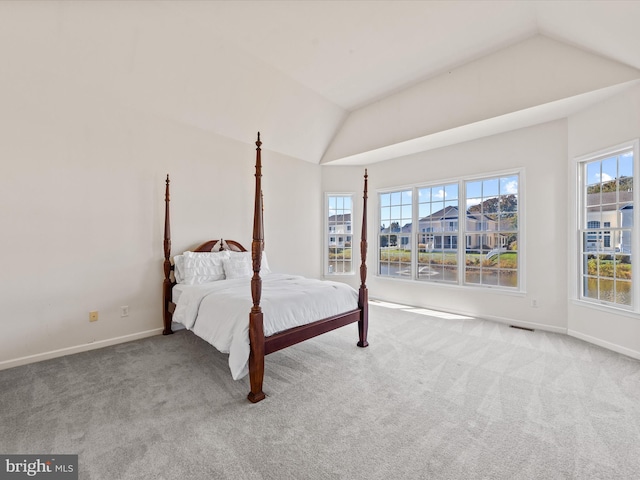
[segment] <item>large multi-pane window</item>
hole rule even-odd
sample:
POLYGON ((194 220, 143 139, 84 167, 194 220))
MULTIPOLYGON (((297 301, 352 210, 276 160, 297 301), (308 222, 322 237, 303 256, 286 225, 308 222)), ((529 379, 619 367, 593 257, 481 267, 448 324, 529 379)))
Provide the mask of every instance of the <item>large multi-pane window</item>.
POLYGON ((581 196, 579 226, 580 276, 580 298, 587 301, 624 308, 634 308, 632 268, 633 258, 634 212, 634 145, 630 144, 605 154, 579 161, 579 189, 581 196))
POLYGON ((519 228, 519 173, 512 173, 484 178, 465 179, 441 184, 420 186, 379 194, 380 215, 379 246, 379 276, 401 277, 428 282, 439 282, 509 288, 519 288, 519 269, 518 252, 519 228))
POLYGON ((353 217, 353 194, 327 194, 326 213, 327 211, 326 224, 326 243, 327 247, 326 268, 326 274, 348 274, 353 273, 352 255, 353 229, 352 221, 353 217))

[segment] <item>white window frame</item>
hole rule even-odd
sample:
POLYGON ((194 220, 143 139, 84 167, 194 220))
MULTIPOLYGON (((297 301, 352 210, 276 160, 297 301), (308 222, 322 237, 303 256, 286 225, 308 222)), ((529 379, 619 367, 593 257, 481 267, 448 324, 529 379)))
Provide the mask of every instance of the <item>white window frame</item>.
MULTIPOLYGON (((376 247, 376 276, 383 278, 399 278, 380 274, 381 265, 380 256, 380 239, 381 235, 378 227, 382 224, 381 213, 381 195, 389 193, 398 193, 401 195, 405 192, 409 191, 412 198, 412 217, 411 219, 412 225, 415 225, 416 210, 413 206, 413 200, 415 197, 415 188, 412 186, 402 186, 404 187, 391 188, 377 191, 377 216, 376 237, 375 241, 376 247)), ((402 229, 403 225, 399 225, 399 231, 393 233, 390 229, 389 235, 396 235, 396 245, 402 245, 403 234, 402 229)), ((409 269, 411 273, 415 270, 416 260, 412 252, 409 269)), ((408 235, 412 238, 415 234, 415 229, 412 228, 412 232, 408 235)), ((401 224, 403 217, 405 220, 410 217, 404 217, 400 214, 401 224)), ((395 208, 401 208, 398 204, 395 208)), ((413 278, 413 272, 411 278, 413 278)), ((389 229, 391 226, 390 222, 389 229)))
POLYGON ((334 277, 337 276, 352 276, 356 274, 356 266, 354 261, 359 260, 359 250, 354 233, 356 230, 354 223, 356 216, 356 192, 325 192, 324 197, 323 235, 323 264, 324 276, 334 277), (330 271, 329 258, 329 236, 337 238, 341 236, 344 237, 351 237, 351 271, 346 273, 330 271), (329 202, 329 197, 349 197, 351 200, 351 221, 350 230, 344 233, 338 233, 334 231, 330 231, 329 220, 330 209, 329 202), (354 258, 354 253, 357 253, 357 258, 354 258))
POLYGON ((636 316, 640 313, 640 263, 637 259, 640 255, 640 210, 639 206, 640 188, 640 139, 635 139, 584 155, 573 158, 572 181, 572 195, 575 208, 571 212, 571 220, 570 267, 572 272, 570 290, 573 303, 583 306, 612 313, 629 314, 636 316), (582 236, 587 227, 583 228, 586 202, 584 194, 584 164, 615 155, 627 150, 632 150, 633 154, 634 182, 633 202, 634 206, 631 249, 632 261, 632 302, 631 306, 612 303, 583 296, 583 281, 582 236))
MULTIPOLYGON (((422 285, 436 284, 445 287, 479 289, 491 289, 506 293, 524 294, 526 290, 525 280, 526 276, 526 215, 525 168, 515 168, 507 170, 488 172, 482 174, 462 176, 423 183, 392 187, 377 190, 376 231, 376 268, 375 275, 379 278, 387 280, 418 283, 422 285), (411 255, 411 274, 409 278, 380 274, 380 235, 378 231, 382 221, 380 199, 381 194, 411 190, 414 201, 413 208, 413 225, 417 225, 419 219, 417 201, 419 188, 427 188, 454 183, 458 183, 458 189, 459 205, 463 206, 459 209, 457 253, 458 257, 458 282, 445 282, 418 280, 416 276, 418 257, 417 249, 412 248, 411 255), (466 204, 466 182, 510 176, 518 175, 518 250, 517 287, 508 287, 496 285, 465 283, 465 255, 467 247, 466 204)), ((412 232, 413 237, 420 233, 414 228, 412 232)))

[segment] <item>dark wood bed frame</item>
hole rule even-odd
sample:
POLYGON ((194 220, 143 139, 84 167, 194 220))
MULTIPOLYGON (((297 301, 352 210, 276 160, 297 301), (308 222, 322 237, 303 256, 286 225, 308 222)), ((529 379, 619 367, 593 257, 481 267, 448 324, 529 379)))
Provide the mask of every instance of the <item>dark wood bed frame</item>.
MULTIPOLYGON (((263 314, 260 304, 262 289, 262 281, 260 275, 262 252, 264 248, 263 199, 261 183, 262 172, 260 132, 258 134, 256 144, 254 220, 253 225, 253 239, 251 247, 253 274, 251 281, 251 290, 253 305, 249 314, 249 328, 250 346, 249 373, 251 390, 247 397, 253 404, 264 399, 265 395, 262 389, 264 374, 264 357, 269 354, 346 325, 358 322, 359 340, 356 344, 360 347, 367 347, 368 319, 368 290, 366 286, 367 222, 368 176, 365 169, 363 204, 362 231, 360 244, 361 256, 360 275, 361 283, 359 289, 358 308, 348 312, 289 329, 268 337, 264 337, 263 324, 263 314)), ((175 283, 170 274, 174 268, 171 262, 171 243, 169 206, 170 198, 169 188, 170 180, 167 174, 165 198, 164 255, 163 307, 164 330, 163 335, 173 334, 171 327, 172 317, 176 305, 172 302, 172 289, 175 283)), ((210 252, 220 240, 210 240, 191 250, 197 252, 210 252)), ((229 246, 240 251, 247 251, 239 242, 224 239, 229 246)))

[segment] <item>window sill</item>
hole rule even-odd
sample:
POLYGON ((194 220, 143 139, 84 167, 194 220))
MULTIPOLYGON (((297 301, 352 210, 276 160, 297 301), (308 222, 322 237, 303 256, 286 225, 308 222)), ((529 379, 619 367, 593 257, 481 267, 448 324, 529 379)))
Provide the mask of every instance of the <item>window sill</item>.
POLYGON ((398 277, 392 277, 379 275, 375 275, 375 278, 386 281, 398 282, 415 285, 423 285, 462 290, 478 292, 484 292, 494 294, 506 295, 520 297, 526 296, 527 292, 519 289, 507 289, 496 286, 482 285, 473 285, 439 282, 430 282, 398 277))
POLYGON ((609 314, 621 316, 625 316, 631 318, 640 319, 640 313, 636 311, 619 307, 587 301, 579 299, 571 299, 571 303, 579 307, 587 308, 600 311, 605 312, 609 314))

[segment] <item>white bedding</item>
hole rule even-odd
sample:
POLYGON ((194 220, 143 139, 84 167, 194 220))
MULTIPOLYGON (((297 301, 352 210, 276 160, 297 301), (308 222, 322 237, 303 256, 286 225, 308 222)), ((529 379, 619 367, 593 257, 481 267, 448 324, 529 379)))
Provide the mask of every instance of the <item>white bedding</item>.
MULTIPOLYGON (((250 349, 249 338, 249 314, 252 304, 250 281, 249 277, 239 279, 230 279, 197 285, 177 285, 174 289, 174 298, 177 298, 173 321, 180 323, 224 353, 229 353, 229 365, 233 379, 239 379, 247 375, 250 349), (179 287, 180 292, 175 291, 179 287)), ((310 279, 299 276, 272 273, 262 278, 262 294, 260 303, 264 318, 264 335, 269 336, 287 329, 356 309, 358 297, 357 291, 343 283, 310 279)))

